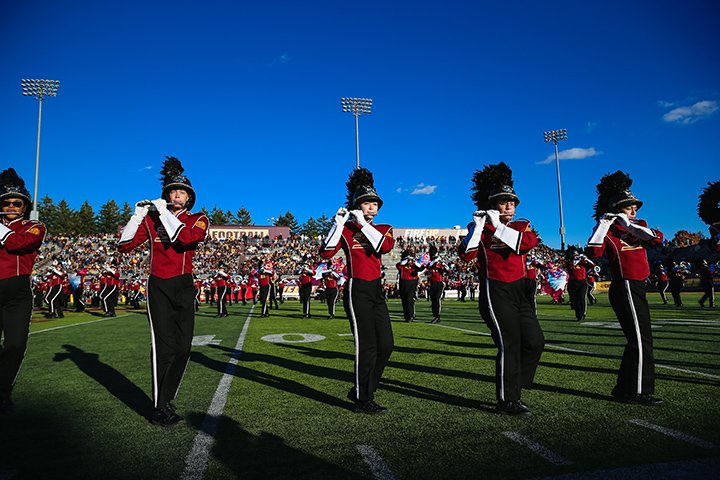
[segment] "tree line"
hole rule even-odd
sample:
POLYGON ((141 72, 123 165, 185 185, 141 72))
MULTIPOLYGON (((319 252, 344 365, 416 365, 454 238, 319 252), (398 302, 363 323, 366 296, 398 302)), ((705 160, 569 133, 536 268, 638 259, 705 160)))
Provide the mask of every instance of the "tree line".
MULTIPOLYGON (((112 234, 117 233, 119 228, 127 223, 134 212, 134 208, 126 201, 121 207, 112 199, 102 205, 96 213, 87 200, 76 210, 70 207, 67 201, 63 199, 56 204, 51 197, 47 195, 38 202, 38 212, 39 218, 47 227, 50 235, 65 235, 82 236, 98 234, 112 234)), ((280 214, 275 218, 271 219, 274 226, 288 226, 292 235, 304 235, 310 237, 315 237, 326 234, 329 230, 332 223, 331 219, 324 215, 316 219, 311 217, 301 225, 290 211, 280 214)), ((243 206, 234 213, 230 210, 223 211, 215 205, 209 212, 204 205, 199 211, 207 215, 211 225, 228 225, 255 226, 251 213, 243 206)))

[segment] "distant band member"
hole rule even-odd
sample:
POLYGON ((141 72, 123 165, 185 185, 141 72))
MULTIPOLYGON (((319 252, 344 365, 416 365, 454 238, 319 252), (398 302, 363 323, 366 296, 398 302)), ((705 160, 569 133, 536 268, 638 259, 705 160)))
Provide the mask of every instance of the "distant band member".
POLYGON ((414 256, 415 252, 412 248, 408 248, 402 253, 400 262, 395 265, 399 273, 399 291, 403 312, 405 322, 412 322, 416 320, 415 303, 419 279, 419 273, 425 268, 416 262, 414 256))
POLYGON ((653 396, 655 389, 655 371, 650 312, 646 296, 646 281, 650 273, 646 249, 662 246, 663 234, 647 227, 647 222, 636 218, 637 210, 644 204, 629 191, 632 181, 626 173, 619 171, 605 175, 597 186, 598 197, 595 207, 594 217, 598 222, 586 247, 587 255, 596 259, 606 253, 610 263, 612 279, 609 289, 609 300, 627 340, 616 383, 611 395, 620 402, 647 405, 657 405, 663 401, 653 396))
POLYGON ((709 300, 709 307, 713 309, 715 305, 714 296, 715 292, 714 287, 713 275, 706 260, 703 259, 698 261, 698 268, 700 279, 700 283, 704 294, 698 302, 703 309, 705 306, 705 302, 709 300))
POLYGON ((260 318, 265 318, 269 316, 271 285, 274 272, 273 263, 270 261, 265 261, 260 267, 257 273, 257 277, 260 291, 261 313, 260 318))
POLYGON ((314 277, 314 272, 308 265, 302 265, 298 273, 300 285, 299 290, 299 299, 301 303, 302 313, 302 318, 311 318, 310 305, 312 290, 312 281, 314 277))
POLYGON ((346 292, 348 311, 355 342, 355 366, 354 385, 347 397, 354 402, 356 413, 375 414, 385 413, 389 409, 374 402, 374 395, 394 347, 393 334, 382 282, 381 256, 391 251, 395 244, 391 226, 374 224, 373 220, 384 203, 374 189, 374 180, 371 171, 361 167, 352 172, 347 182, 347 208, 340 208, 334 217, 334 223, 320 248, 320 256, 325 259, 330 259, 342 248, 347 260, 348 279, 346 292))
POLYGON ((56 264, 51 267, 48 273, 48 282, 49 288, 46 295, 45 300, 48 305, 48 311, 47 318, 64 318, 63 309, 61 305, 62 284, 63 282, 64 272, 59 269, 59 265, 56 264))
POLYGON ((134 214, 124 229, 117 247, 124 254, 149 240, 151 262, 146 294, 152 344, 152 374, 154 411, 151 417, 152 424, 169 427, 183 421, 171 403, 176 397, 190 356, 194 327, 194 313, 193 257, 198 244, 207 238, 208 219, 204 214, 189 213, 197 197, 179 160, 173 157, 167 157, 161 170, 162 194, 159 200, 137 202, 134 214))
POLYGON ((448 270, 446 266, 438 257, 438 251, 436 245, 431 245, 429 248, 430 263, 426 266, 426 273, 429 277, 430 286, 429 291, 433 319, 430 323, 435 324, 440 323, 440 317, 442 309, 442 300, 446 285, 445 280, 448 270))
POLYGON ((681 293, 684 288, 686 276, 691 274, 685 265, 685 262, 681 261, 680 263, 674 262, 670 271, 669 278, 669 286, 674 303, 676 307, 683 307, 681 293))
POLYGON ((534 305, 527 294, 526 261, 525 255, 538 244, 537 237, 530 227, 529 220, 512 220, 520 201, 513 188, 512 172, 508 166, 501 162, 476 171, 473 177, 473 198, 478 209, 473 215, 473 220, 468 227, 468 234, 458 248, 458 252, 463 260, 468 261, 476 258, 478 275, 480 279, 479 306, 481 316, 490 330, 493 340, 498 350, 495 363, 496 399, 496 412, 505 415, 530 415, 530 409, 521 399, 522 388, 531 388, 544 345, 544 337, 536 315, 534 305))
POLYGON ((113 260, 111 265, 105 265, 104 268, 103 275, 105 276, 106 286, 105 290, 101 294, 101 300, 106 317, 115 317, 116 315, 115 309, 118 302, 120 282, 120 271, 116 265, 117 261, 113 260))
POLYGON ((14 407, 11 394, 25 355, 33 306, 33 293, 31 275, 39 249, 45 237, 46 229, 42 222, 28 220, 32 201, 24 182, 11 167, 0 173, 0 241, 0 336, 2 340, 0 351, 0 414, 13 413, 14 407))
POLYGON ((659 260, 655 265, 656 288, 665 306, 668 302, 666 292, 669 284, 667 271, 665 267, 659 260))
POLYGON ((223 318, 229 316, 227 308, 228 288, 227 285, 230 277, 222 268, 216 272, 214 279, 216 287, 217 299, 217 311, 216 318, 223 318))
POLYGON ((566 252, 566 257, 565 267, 568 274, 568 293, 570 298, 570 302, 575 313, 576 321, 582 321, 585 319, 587 311, 587 271, 596 265, 582 254, 573 246, 569 246, 566 252))
POLYGON ((322 278, 325 289, 325 294, 327 302, 328 312, 328 319, 335 319, 335 310, 337 301, 339 296, 338 283, 341 277, 336 271, 334 271, 331 264, 329 269, 323 273, 322 278))

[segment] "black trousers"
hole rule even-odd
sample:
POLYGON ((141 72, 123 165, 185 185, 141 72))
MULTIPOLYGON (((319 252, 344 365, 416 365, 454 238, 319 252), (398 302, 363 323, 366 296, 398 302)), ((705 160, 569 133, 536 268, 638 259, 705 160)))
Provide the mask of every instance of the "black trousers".
POLYGON ((644 394, 653 394, 655 381, 653 347, 650 314, 646 294, 645 282, 619 279, 611 282, 609 293, 609 300, 621 326, 627 342, 623 355, 614 392, 617 396, 644 394))
POLYGON ((62 285, 55 285, 50 288, 45 299, 48 304, 49 308, 49 315, 56 315, 60 317, 64 317, 61 305, 62 285))
POLYGON ((400 279, 399 284, 399 292, 405 321, 412 321, 415 317, 415 298, 418 284, 418 280, 404 280, 400 279))
POLYGON ((356 400, 361 402, 372 400, 390 356, 394 347, 394 342, 389 313, 384 296, 384 291, 380 279, 369 281, 351 278, 348 282, 348 302, 349 318, 355 341, 355 381, 351 396, 356 400))
POLYGON ((443 297, 445 282, 431 282, 429 290, 430 298, 431 302, 432 314, 434 318, 440 318, 440 314, 442 309, 442 295, 443 297))
POLYGON ((0 348, 0 397, 10 395, 23 361, 26 349, 33 306, 33 296, 30 275, 23 275, 0 280, 0 337, 2 337, 2 348, 0 348))
POLYGON ((103 307, 103 309, 106 313, 115 314, 115 308, 117 304, 118 300, 118 287, 115 285, 107 285, 101 294, 101 300, 103 307))
POLYGON ((667 304, 668 300, 666 295, 666 291, 668 287, 668 281, 666 280, 658 280, 656 285, 658 292, 660 295, 663 302, 663 304, 667 304))
POLYGON ((681 293, 684 285, 682 280, 676 281, 670 280, 669 285, 674 302, 675 306, 682 306, 681 293))
POLYGON ((336 303, 339 295, 339 292, 337 288, 328 288, 325 292, 327 302, 328 312, 329 316, 334 316, 335 314, 336 303))
POLYGON ((305 283, 300 286, 299 293, 299 297, 302 307, 302 315, 310 315, 310 299, 312 291, 312 283, 305 283))
POLYGON ((504 282, 486 279, 481 279, 479 294, 479 308, 481 316, 490 330, 494 342, 498 350, 495 363, 496 397, 498 401, 515 401, 521 399, 521 390, 532 386, 535 374, 544 346, 544 337, 535 313, 534 306, 528 299, 527 279, 523 278, 514 282, 504 282))
POLYGON ((279 306, 278 302, 276 285, 272 282, 270 285, 270 298, 269 296, 270 304, 270 308, 272 308, 274 302, 274 308, 279 310, 279 306))
POLYGON ((260 293, 261 311, 261 315, 269 315, 270 299, 270 291, 271 289, 269 284, 267 285, 260 285, 260 293))
POLYGON ((218 298, 217 301, 217 315, 227 315, 227 286, 217 286, 216 290, 218 298))
POLYGON ((153 399, 155 408, 161 408, 176 397, 183 376, 190 356, 194 325, 194 294, 193 279, 191 273, 167 279, 150 276, 147 283, 147 294, 148 316, 151 329, 153 399))
POLYGON ((585 316, 587 312, 587 282, 584 280, 568 280, 568 291, 572 307, 575 312, 576 319, 579 320, 585 316))
POLYGON ((78 312, 83 312, 85 309, 84 292, 84 288, 81 283, 73 292, 73 296, 75 311, 78 312))
POLYGON ((702 298, 699 300, 699 304, 704 307, 704 303, 709 300, 709 307, 712 308, 714 307, 714 295, 715 295, 713 283, 703 283, 702 286, 704 294, 702 298))

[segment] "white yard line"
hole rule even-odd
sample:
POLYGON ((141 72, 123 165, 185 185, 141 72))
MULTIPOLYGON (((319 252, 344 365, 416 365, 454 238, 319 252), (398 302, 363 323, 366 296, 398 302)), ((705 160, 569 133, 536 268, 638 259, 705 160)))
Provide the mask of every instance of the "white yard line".
POLYGON ((209 456, 218 430, 220 417, 223 413, 229 392, 250 323, 253 307, 251 307, 242 330, 235 347, 235 352, 227 364, 225 372, 220 381, 199 431, 194 439, 192 447, 185 461, 186 467, 180 478, 184 480, 198 480, 202 479, 207 468, 209 456))
POLYGON ((120 316, 103 318, 91 321, 72 324, 54 327, 49 328, 28 333, 31 335, 50 331, 67 328, 78 326, 91 324, 108 320, 124 318, 133 314, 125 314, 120 316))
POLYGON ((397 478, 390 469, 374 448, 368 445, 357 445, 356 448, 361 455, 366 464, 369 466, 371 473, 376 480, 394 480, 397 478))
POLYGON ((629 422, 636 425, 658 432, 662 434, 681 441, 692 444, 705 449, 711 449, 716 448, 714 444, 708 441, 668 428, 652 424, 640 419, 631 419, 629 422))
POLYGON ((573 463, 558 454, 535 442, 517 432, 502 432, 503 435, 523 446, 527 448, 534 453, 540 456, 549 462, 555 465, 572 465, 573 463))
MULTIPOLYGON (((601 358, 613 358, 620 359, 621 357, 616 355, 602 354, 592 352, 583 350, 569 348, 551 344, 545 344, 546 349, 547 348, 583 354, 594 357, 601 358)), ((715 379, 720 379, 720 375, 713 374, 675 367, 656 363, 655 368, 661 368, 680 372, 715 379)), ((485 336, 489 336, 491 334, 467 329, 439 324, 433 324, 432 327, 440 327, 485 336)))

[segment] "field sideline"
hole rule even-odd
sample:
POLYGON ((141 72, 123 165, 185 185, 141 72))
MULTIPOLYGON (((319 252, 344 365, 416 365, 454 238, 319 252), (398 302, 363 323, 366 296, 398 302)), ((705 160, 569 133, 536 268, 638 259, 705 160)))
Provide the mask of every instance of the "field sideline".
POLYGON ((587 321, 578 324, 568 306, 550 305, 545 297, 539 297, 538 312, 547 342, 533 389, 522 395, 534 415, 512 419, 494 414, 494 348, 474 302, 445 301, 441 325, 430 325, 430 302, 418 302, 419 323, 403 323, 398 300, 389 301, 396 345, 376 400, 392 409, 388 415, 372 417, 352 413, 345 396, 351 384, 354 348, 347 319, 326 320, 325 305, 313 302, 313 319, 300 319, 298 301, 287 301, 267 319, 258 319, 259 307, 231 305, 229 318, 215 319, 213 307, 203 306, 196 319, 195 347, 176 403, 187 424, 168 430, 153 426, 146 419, 150 411, 149 333, 145 313, 119 309, 117 318, 108 319, 88 314, 66 313, 65 319, 32 323, 27 355, 14 393, 16 413, 0 418, 0 480, 50 478, 195 478, 429 479, 436 478, 716 478, 720 469, 720 361, 720 310, 700 309, 697 294, 685 293, 683 309, 661 305, 656 294, 650 294, 655 341, 657 393, 666 403, 652 408, 614 403, 609 397, 625 340, 604 295, 588 311, 587 321))

